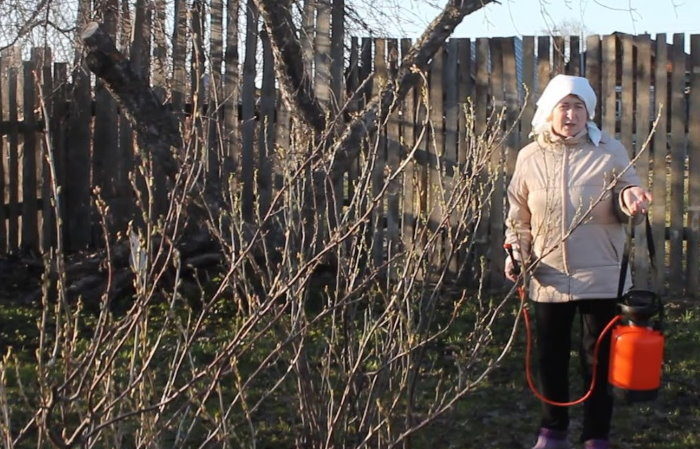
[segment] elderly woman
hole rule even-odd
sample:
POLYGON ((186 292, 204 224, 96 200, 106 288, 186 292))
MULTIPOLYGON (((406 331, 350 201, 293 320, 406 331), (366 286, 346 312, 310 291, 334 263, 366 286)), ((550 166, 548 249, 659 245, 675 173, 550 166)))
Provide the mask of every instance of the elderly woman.
MULTIPOLYGON (((647 210, 652 195, 639 186, 640 182, 621 143, 599 130, 593 122, 596 102, 595 94, 586 78, 558 75, 550 81, 537 104, 537 110, 532 123, 535 140, 519 152, 513 177, 508 189, 509 209, 505 241, 515 248, 514 257, 532 265, 529 293, 536 321, 535 331, 538 348, 538 369, 541 392, 551 401, 560 403, 569 401, 568 370, 572 324, 577 311, 581 324, 580 350, 583 379, 588 386, 592 375, 593 351, 597 337, 604 327, 616 315, 616 303, 621 261, 625 243, 624 223, 632 216, 641 217, 647 210)), ((603 343, 598 362, 597 384, 590 398, 585 402, 581 441, 586 449, 607 449, 613 403, 607 384, 609 343, 603 343)), ((570 447, 566 437, 569 420, 567 408, 543 402, 541 423, 535 449, 564 449, 570 447)), ((514 263, 509 256, 506 261, 506 277, 515 281, 514 263)), ((628 278, 624 289, 630 288, 628 278)))

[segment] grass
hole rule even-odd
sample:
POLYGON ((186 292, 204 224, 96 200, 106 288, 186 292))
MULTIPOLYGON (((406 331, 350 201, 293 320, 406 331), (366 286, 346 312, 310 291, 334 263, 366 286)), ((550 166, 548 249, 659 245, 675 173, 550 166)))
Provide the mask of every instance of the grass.
MULTIPOLYGON (((616 404, 613 417, 611 440, 611 449, 700 449, 700 377, 700 351, 697 346, 700 339, 700 301, 685 300, 666 303, 665 359, 659 396, 655 401, 635 404, 616 404)), ((524 339, 521 338, 513 352, 482 387, 469 396, 416 439, 420 447, 465 448, 529 449, 534 442, 539 420, 539 404, 526 385, 523 366, 524 339)), ((571 410, 570 442, 576 443, 581 427, 582 406, 574 406, 571 410)), ((583 388, 573 387, 572 397, 582 394, 583 388)), ((577 354, 572 356, 572 370, 578 365, 577 354)), ((573 370, 571 379, 579 379, 573 370)))
MULTIPOLYGON (((700 447, 700 398, 697 393, 700 386, 700 352, 697 345, 700 340, 700 300, 680 300, 666 302, 666 348, 662 387, 656 401, 632 405, 617 405, 613 416, 612 449, 696 449, 700 447)), ((524 331, 521 327, 515 347, 490 377, 449 411, 411 438, 408 447, 413 449, 462 448, 529 449, 533 443, 539 420, 539 404, 527 387, 523 370, 524 331)), ((0 348, 4 353, 9 345, 25 364, 20 371, 32 377, 33 350, 37 336, 36 321, 39 311, 36 306, 25 302, 13 302, 10 296, 2 294, 3 304, 0 311, 0 348)), ((282 387, 260 411, 257 424, 257 448, 285 448, 293 445, 295 407, 294 388, 282 387)), ((450 334, 429 351, 430 365, 439 369, 442 364, 449 370, 451 353, 456 345, 465 344, 459 337, 465 334, 472 318, 468 309, 450 334)), ((512 322, 513 313, 505 313, 498 324, 494 341, 503 342, 512 322)), ((571 441, 577 437, 581 427, 581 405, 571 409, 571 441)), ((221 310, 221 316, 212 317, 220 337, 225 338, 226 321, 231 319, 232 310, 221 310)), ((429 381, 417 395, 425 404, 432 399, 429 381)), ((578 366, 577 355, 572 355, 572 370, 578 366)), ((572 390, 572 398, 581 394, 582 388, 572 390)), ((206 358, 207 349, 203 345, 201 357, 206 358)), ((499 350, 497 345, 492 348, 494 352, 499 350)), ((572 379, 579 378, 572 372, 572 379)))

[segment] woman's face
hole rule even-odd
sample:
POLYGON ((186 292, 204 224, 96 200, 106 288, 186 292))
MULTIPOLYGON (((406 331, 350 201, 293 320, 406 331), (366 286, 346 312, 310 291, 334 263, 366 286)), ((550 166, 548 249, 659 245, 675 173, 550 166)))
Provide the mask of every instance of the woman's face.
POLYGON ((583 130, 586 124, 588 115, 585 103, 576 95, 570 94, 562 99, 554 108, 551 116, 552 128, 555 133, 563 137, 571 137, 576 135, 583 130))

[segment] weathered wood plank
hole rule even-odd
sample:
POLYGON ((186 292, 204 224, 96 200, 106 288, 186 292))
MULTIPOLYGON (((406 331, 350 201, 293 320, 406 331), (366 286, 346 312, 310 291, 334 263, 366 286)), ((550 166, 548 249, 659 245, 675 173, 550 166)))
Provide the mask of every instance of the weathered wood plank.
POLYGON ((595 116, 595 120, 601 127, 601 106, 604 101, 602 96, 601 81, 601 45, 600 36, 596 35, 587 36, 586 45, 585 60, 584 70, 585 76, 589 81, 597 96, 598 100, 596 104, 595 116))
POLYGON ((550 40, 549 36, 539 36, 537 40, 538 44, 537 59, 538 81, 538 89, 534 97, 536 102, 539 97, 543 92, 552 76, 552 73, 550 65, 550 40))
POLYGON ((263 33, 261 37, 263 49, 262 59, 263 58, 261 91, 258 101, 258 106, 260 118, 258 141, 258 151, 257 164, 258 168, 257 185, 257 191, 258 211, 261 216, 265 216, 271 204, 272 192, 272 172, 271 161, 274 156, 275 128, 275 100, 276 96, 274 64, 272 49, 269 39, 263 33))
POLYGON ((505 172, 507 176, 506 181, 506 186, 509 181, 514 169, 518 150, 521 145, 517 122, 519 114, 518 88, 516 74, 515 41, 511 38, 504 38, 502 42, 503 62, 503 76, 504 98, 506 110, 506 130, 513 128, 512 132, 507 136, 505 144, 505 172))
POLYGON ((700 35, 695 34, 690 37, 691 41, 690 89, 688 150, 689 166, 688 217, 687 283, 686 292, 696 298, 700 297, 700 169, 700 35))
POLYGON ((151 78, 154 91, 161 101, 165 100, 167 80, 167 47, 168 45, 166 37, 166 7, 165 0, 153 0, 154 13, 153 20, 153 55, 151 67, 152 67, 152 74, 151 78))
MULTIPOLYGON (((224 93, 222 83, 223 43, 223 21, 224 5, 222 0, 211 0, 209 10, 210 29, 209 34, 210 39, 209 44, 208 71, 210 80, 207 92, 206 120, 207 130, 207 176, 206 185, 209 190, 215 190, 215 195, 220 196, 223 181, 226 175, 223 171, 224 156, 225 152, 220 135, 222 111, 223 97, 224 93)), ((272 99, 274 116, 274 92, 272 99)), ((271 140, 270 145, 275 143, 271 140)))
MULTIPOLYGON (((410 158, 404 170, 402 196, 401 201, 402 214, 401 229, 404 247, 407 252, 411 252, 414 247, 414 237, 416 226, 416 220, 419 210, 415 199, 420 196, 416 194, 416 158, 414 152, 414 156, 410 158)), ((401 108, 401 117, 402 117, 400 133, 401 133, 402 155, 406 156, 413 150, 416 143, 415 127, 416 111, 416 90, 412 89, 406 96, 401 108)), ((411 39, 401 39, 401 54, 404 55, 410 50, 412 44, 411 39)))
POLYGON ((661 294, 665 293, 665 276, 666 239, 665 235, 666 225, 667 156, 668 152, 667 146, 668 138, 667 130, 669 111, 668 90, 667 86, 668 80, 667 70, 668 54, 665 34, 656 34, 654 80, 654 116, 660 114, 653 142, 653 183, 652 192, 654 200, 651 206, 651 214, 652 232, 656 247, 655 265, 657 270, 653 285, 654 289, 661 294))
MULTIPOLYGON (((450 39, 446 46, 444 70, 443 76, 444 86, 444 131, 443 182, 444 188, 443 201, 446 206, 446 212, 449 213, 450 201, 458 174, 457 155, 457 145, 459 106, 458 99, 458 51, 456 39, 450 39)), ((449 227, 445 236, 444 249, 448 264, 449 273, 456 276, 458 269, 458 261, 455 251, 453 231, 457 226, 458 214, 454 209, 447 223, 449 227)))
POLYGON ((566 72, 565 56, 566 44, 564 36, 553 36, 553 63, 552 67, 553 67, 552 75, 565 74, 566 72))
POLYGON ((256 162, 254 158, 254 143, 256 130, 255 109, 256 92, 255 83, 256 75, 258 23, 258 12, 253 0, 248 0, 246 11, 246 42, 242 84, 241 99, 242 104, 241 109, 241 144, 242 148, 241 157, 241 170, 240 174, 242 185, 241 211, 244 219, 249 220, 253 218, 254 184, 254 174, 256 162))
POLYGON ((580 58, 580 36, 570 36, 569 41, 569 46, 570 50, 569 55, 569 60, 567 64, 567 74, 578 76, 582 73, 580 58))
POLYGON ((185 98, 187 97, 186 72, 187 48, 188 37, 187 10, 187 2, 184 0, 174 0, 174 12, 175 22, 172 39, 172 73, 171 101, 174 110, 179 113, 184 111, 185 98))
MULTIPOLYGON (((477 141, 483 137, 487 126, 486 122, 488 117, 489 97, 489 39, 483 38, 478 38, 476 44, 476 76, 475 93, 476 97, 475 102, 475 124, 474 128, 476 136, 473 140, 477 141)), ((475 232, 475 238, 477 250, 477 257, 487 256, 490 246, 489 247, 490 208, 487 202, 482 209, 482 218, 479 222, 475 232)), ((489 179, 488 173, 479 178, 483 185, 487 183, 489 179)))
MULTIPOLYGON (((55 218, 54 211, 51 205, 51 177, 48 162, 48 149, 43 138, 39 135, 36 142, 37 166, 37 196, 40 200, 41 208, 39 226, 39 248, 42 253, 55 246, 55 218)), ((52 53, 49 47, 32 48, 32 61, 38 89, 35 109, 38 120, 44 120, 46 111, 50 114, 53 109, 53 100, 52 53)))
MULTIPOLYGON (((7 199, 6 195, 7 191, 8 180, 6 176, 7 169, 6 164, 9 159, 8 149, 6 144, 6 140, 0 136, 0 207, 0 235, 0 254, 8 253, 7 240, 7 214, 4 207, 7 203, 7 199)), ((6 98, 7 83, 5 82, 6 76, 6 59, 0 56, 0 120, 6 120, 5 114, 7 105, 6 98)))
POLYGON ((3 104, 4 118, 10 123, 10 129, 7 138, 7 166, 6 174, 8 189, 7 193, 8 215, 7 225, 8 235, 8 251, 15 251, 19 249, 20 241, 19 218, 20 214, 19 205, 19 164, 18 159, 19 135, 17 127, 18 115, 17 88, 18 90, 16 59, 11 56, 3 56, 3 104))
MULTIPOLYGON (((431 136, 428 147, 428 177, 427 208, 431 232, 435 232, 442 226, 442 222, 446 210, 444 204, 445 185, 444 180, 445 148, 444 99, 444 87, 445 55, 444 50, 436 52, 431 65, 429 78, 430 82, 429 92, 430 104, 430 109, 429 113, 431 130, 431 136)), ((431 262, 436 266, 440 266, 444 263, 443 238, 435 241, 436 245, 433 249, 431 262)))
MULTIPOLYGON (((386 142, 385 127, 380 125, 375 136, 370 141, 369 157, 373 162, 371 176, 371 185, 372 197, 378 196, 383 188, 384 180, 384 172, 386 165, 386 142)), ((384 214, 384 201, 378 201, 373 209, 371 230, 372 236, 372 261, 377 268, 384 262, 384 245, 385 237, 384 214)), ((374 39, 374 69, 373 94, 379 93, 387 80, 388 72, 386 61, 386 39, 374 39)))
POLYGON ((620 140, 626 149, 631 159, 633 155, 633 131, 634 109, 634 87, 633 40, 630 35, 621 35, 620 40, 622 51, 621 98, 619 114, 620 118, 620 140))
POLYGON ((684 188, 686 147, 687 141, 685 130, 686 125, 685 120, 686 105, 685 94, 685 71, 686 63, 684 45, 684 34, 676 32, 673 36, 672 59, 671 97, 670 148, 671 153, 670 164, 670 219, 669 252, 670 258, 669 273, 669 286, 672 293, 681 293, 683 289, 684 272, 683 268, 684 218, 684 205, 685 201, 684 188))
MULTIPOLYGON (((649 34, 635 37, 637 51, 635 77, 636 85, 636 106, 634 111, 635 121, 634 152, 635 156, 644 151, 639 157, 635 167, 644 188, 649 189, 649 166, 651 161, 649 148, 643 149, 642 146, 650 130, 650 108, 651 102, 650 93, 651 43, 649 34)), ((642 223, 635 228, 634 257, 634 285, 638 288, 649 288, 649 270, 650 262, 646 238, 646 224, 642 223)))
POLYGON ((343 76, 344 66, 344 51, 345 29, 345 0, 333 0, 332 4, 331 19, 331 57, 332 63, 330 71, 332 100, 333 110, 336 110, 344 104, 345 100, 344 91, 345 93, 343 76))
POLYGON ((616 137, 616 100, 617 96, 616 87, 616 72, 618 62, 616 56, 616 37, 612 35, 603 36, 602 51, 602 71, 601 92, 599 98, 602 104, 602 115, 601 120, 602 130, 606 132, 612 137, 616 137))
MULTIPOLYGON (((363 100, 362 96, 356 94, 360 84, 359 47, 359 42, 358 38, 353 36, 351 39, 348 73, 346 83, 346 87, 347 91, 346 96, 351 99, 348 109, 348 113, 351 114, 360 110, 360 105, 363 100)), ((346 175, 347 183, 346 198, 352 199, 355 193, 355 183, 359 176, 359 157, 349 162, 349 166, 346 175)))
POLYGON ((524 146, 529 140, 529 134, 532 128, 531 122, 534 115, 538 89, 535 83, 535 40, 534 36, 523 36, 523 43, 522 82, 527 90, 522 94, 527 96, 522 99, 523 109, 520 126, 520 146, 524 146))
POLYGON ((457 161, 460 168, 464 166, 467 158, 468 147, 467 144, 467 127, 468 125, 466 111, 473 108, 473 101, 475 100, 474 87, 472 76, 472 60, 471 41, 467 38, 457 38, 458 76, 458 125, 457 148, 457 161))
MULTIPOLYGON (((26 252, 39 252, 39 231, 38 227, 37 192, 38 147, 35 133, 31 132, 23 134, 22 157, 22 202, 21 251, 26 252)), ((31 126, 35 120, 34 112, 37 102, 34 74, 34 63, 26 60, 23 64, 23 114, 25 121, 31 126)))
POLYGON ((66 178, 66 150, 65 146, 66 142, 66 124, 68 108, 68 67, 67 63, 55 63, 53 69, 53 84, 54 86, 51 104, 50 115, 54 118, 50 123, 50 134, 51 149, 53 153, 53 159, 55 175, 54 181, 59 189, 58 193, 57 208, 55 205, 55 219, 60 221, 61 226, 58 226, 54 235, 58 247, 58 237, 57 233, 62 229, 61 242, 61 247, 64 247, 63 238, 65 231, 63 224, 65 223, 66 211, 65 192, 64 187, 67 183, 66 178))
MULTIPOLYGON (((504 261, 502 245, 505 226, 504 215, 505 191, 503 171, 504 153, 504 148, 497 148, 492 152, 490 169, 494 183, 490 209, 489 251, 490 267, 489 286, 494 287, 502 285, 504 279, 503 275, 504 261)), ((504 38, 496 38, 491 40, 490 50, 491 54, 491 89, 495 113, 498 114, 505 105, 504 91, 503 87, 504 73, 503 53, 502 49, 504 38)))
POLYGON ((331 80, 330 76, 331 66, 331 10, 329 2, 325 1, 317 1, 314 49, 314 89, 316 97, 325 107, 330 107, 331 95, 330 84, 331 80))
POLYGON ((239 168, 241 155, 239 141, 240 132, 239 125, 239 88, 240 82, 238 37, 239 23, 239 0, 226 0, 226 47, 224 53, 224 78, 223 89, 225 93, 223 100, 223 124, 222 129, 224 149, 224 159, 223 176, 227 184, 232 173, 239 168))
MULTIPOLYGON (((401 220, 400 205, 401 183, 399 178, 390 181, 388 186, 387 195, 386 229, 387 235, 387 256, 389 260, 394 257, 401 251, 400 238, 400 226, 401 220)), ((388 118, 386 130, 386 145, 388 173, 393 174, 398 170, 401 160, 400 124, 401 116, 399 110, 395 110, 388 118)), ((390 38, 387 42, 388 71, 389 77, 395 77, 398 71, 399 57, 398 41, 390 38)), ((390 270, 393 279, 400 270, 396 263, 392 263, 390 270)))

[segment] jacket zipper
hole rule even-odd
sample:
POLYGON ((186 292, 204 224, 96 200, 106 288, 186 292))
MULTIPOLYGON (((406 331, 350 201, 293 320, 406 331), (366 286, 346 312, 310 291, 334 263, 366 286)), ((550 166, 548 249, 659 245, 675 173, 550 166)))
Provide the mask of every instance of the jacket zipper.
MULTIPOLYGON (((566 145, 560 144, 562 149, 562 158, 561 181, 561 206, 562 210, 561 215, 561 239, 565 236, 567 229, 567 225, 568 221, 567 216, 566 190, 567 178, 566 174, 568 169, 568 153, 566 145)), ((564 272, 567 276, 570 275, 568 263, 567 242, 564 240, 561 241, 562 248, 561 252, 562 254, 564 272)))

